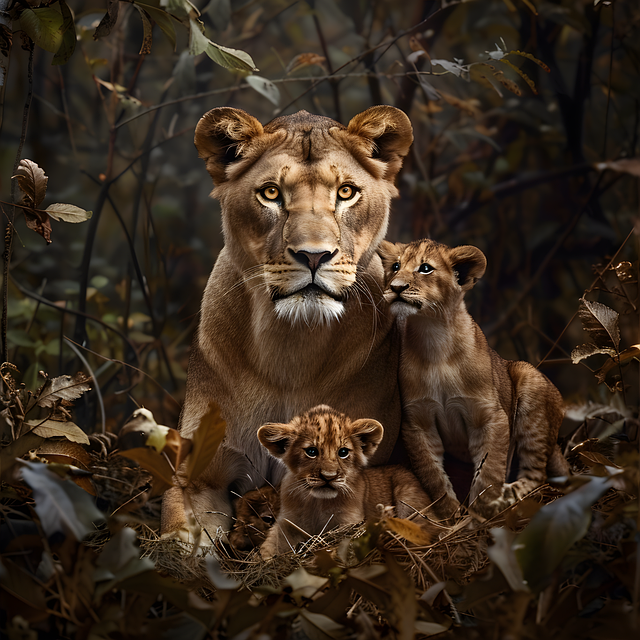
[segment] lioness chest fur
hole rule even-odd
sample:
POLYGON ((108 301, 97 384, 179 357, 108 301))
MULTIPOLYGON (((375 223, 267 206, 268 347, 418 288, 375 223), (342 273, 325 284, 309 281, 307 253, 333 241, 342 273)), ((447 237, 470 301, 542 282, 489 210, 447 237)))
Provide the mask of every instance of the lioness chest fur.
POLYGON ((473 461, 475 472, 469 499, 475 510, 488 517, 505 508, 544 482, 548 471, 554 475, 565 475, 570 470, 556 443, 563 414, 561 394, 547 378, 528 363, 504 360, 488 346, 485 336, 467 311, 463 298, 485 272, 486 258, 480 250, 473 246, 448 247, 430 240, 422 240, 405 245, 385 242, 380 250, 385 268, 385 296, 403 329, 401 384, 405 416, 401 430, 414 471, 434 501, 433 509, 443 517, 449 517, 460 505, 443 467, 444 451, 462 460, 473 461), (506 484, 509 464, 515 452, 519 463, 517 481, 506 484))
POLYGON ((212 195, 220 200, 225 244, 215 264, 203 296, 199 328, 193 342, 180 429, 187 438, 207 419, 212 401, 218 403, 226 423, 226 435, 213 460, 196 482, 186 483, 183 468, 176 473, 179 486, 165 492, 162 513, 162 533, 193 542, 195 528, 187 526, 187 510, 212 537, 218 528, 230 529, 230 487, 240 494, 267 481, 277 483, 285 468, 261 447, 256 437, 257 429, 266 422, 287 422, 294 416, 324 401, 354 418, 372 417, 384 423, 387 430, 372 462, 384 463, 391 454, 399 432, 401 411, 398 383, 399 338, 382 298, 383 270, 376 250, 386 232, 391 198, 398 193, 393 182, 412 141, 412 128, 406 115, 392 107, 379 106, 355 116, 346 127, 330 119, 303 112, 277 119, 263 127, 255 118, 238 109, 220 108, 210 111, 197 123, 195 144, 216 186, 212 195))
POLYGON ((287 424, 266 424, 258 430, 259 442, 274 456, 283 460, 287 469, 280 488, 280 508, 274 528, 269 532, 260 552, 264 559, 291 549, 309 537, 345 524, 354 524, 379 515, 379 505, 393 510, 398 517, 405 518, 428 506, 431 501, 414 475, 402 466, 365 467, 382 441, 384 430, 380 423, 372 419, 351 420, 346 416, 322 404, 297 417, 287 424))

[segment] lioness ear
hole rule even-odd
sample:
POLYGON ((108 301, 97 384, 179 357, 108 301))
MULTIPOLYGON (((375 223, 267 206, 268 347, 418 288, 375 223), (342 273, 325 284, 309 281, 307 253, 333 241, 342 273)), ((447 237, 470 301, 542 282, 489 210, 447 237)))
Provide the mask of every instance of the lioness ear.
POLYGON ((453 270, 456 272, 457 280, 464 291, 470 290, 482 276, 485 271, 487 262, 485 256, 481 250, 474 246, 466 245, 453 248, 450 252, 449 257, 451 261, 453 270))
POLYGON ((347 127, 348 133, 364 138, 368 143, 368 157, 383 160, 387 165, 384 178, 392 183, 402 165, 402 160, 407 154, 413 140, 412 126, 406 114, 395 107, 381 105, 372 107, 353 117, 347 127))
POLYGON ((282 458, 285 453, 293 438, 293 431, 291 425, 287 424, 272 423, 268 423, 258 429, 257 435, 260 442, 273 456, 282 458))
POLYGON ((383 438, 384 430, 382 426, 378 421, 371 419, 359 419, 351 423, 351 435, 357 439, 361 444, 363 453, 367 458, 371 457, 378 447, 383 438))
POLYGON ((216 185, 225 180, 225 172, 227 165, 236 160, 242 155, 243 149, 248 141, 263 134, 262 124, 255 118, 241 109, 225 107, 219 107, 207 112, 199 121, 196 127, 194 140, 199 156, 205 161, 207 170, 216 185))

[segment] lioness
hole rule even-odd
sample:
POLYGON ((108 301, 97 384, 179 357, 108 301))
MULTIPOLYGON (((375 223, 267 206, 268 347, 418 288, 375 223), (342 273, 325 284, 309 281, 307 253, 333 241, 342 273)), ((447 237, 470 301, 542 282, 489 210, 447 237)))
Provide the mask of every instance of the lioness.
POLYGON ((485 336, 467 311, 463 298, 485 272, 486 258, 478 248, 470 246, 449 247, 428 239, 404 245, 384 242, 380 249, 386 276, 385 298, 404 329, 400 380, 405 413, 402 434, 414 471, 434 501, 434 512, 448 518, 460 505, 442 464, 445 451, 460 459, 473 462, 476 476, 468 499, 477 511, 488 517, 505 508, 544 482, 548 473, 565 476, 570 470, 556 442, 563 415, 563 404, 561 394, 545 376, 528 363, 504 360, 488 346, 485 336), (514 452, 519 462, 517 481, 506 484, 509 465, 514 452))
MULTIPOLYGON (((382 298, 383 270, 376 250, 386 232, 391 198, 398 194, 393 182, 414 137, 407 115, 392 107, 377 105, 354 117, 347 126, 303 111, 276 119, 263 127, 258 120, 240 109, 218 108, 206 113, 196 127, 195 144, 216 186, 212 193, 221 203, 225 245, 216 262, 204 292, 200 322, 191 353, 181 425, 182 434, 189 438, 209 411, 211 400, 218 403, 226 422, 226 438, 207 469, 195 483, 171 489, 165 493, 162 512, 162 533, 192 541, 185 513, 185 504, 209 535, 230 528, 230 485, 239 493, 268 481, 277 484, 285 468, 260 446, 255 433, 265 422, 287 422, 295 415, 325 401, 353 418, 372 417, 386 424, 385 436, 372 462, 383 463, 389 458, 399 432, 401 412, 398 384, 399 339, 382 298)), ((177 482, 185 485, 179 469, 177 482)))
POLYGON ((258 430, 258 439, 272 455, 283 460, 287 468, 281 487, 281 504, 274 527, 270 530, 260 549, 261 556, 266 559, 295 547, 310 536, 347 524, 355 524, 379 515, 379 505, 393 510, 398 517, 406 518, 427 507, 431 501, 414 475, 407 469, 398 465, 370 468, 366 467, 383 438, 384 429, 378 421, 366 418, 352 421, 346 416, 323 404, 295 417, 289 424, 266 424, 258 430))

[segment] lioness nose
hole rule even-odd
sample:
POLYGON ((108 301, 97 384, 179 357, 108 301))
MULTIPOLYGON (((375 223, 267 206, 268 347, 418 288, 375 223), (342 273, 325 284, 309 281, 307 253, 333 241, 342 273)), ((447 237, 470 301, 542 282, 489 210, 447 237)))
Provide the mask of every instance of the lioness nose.
POLYGON ((337 254, 337 249, 332 252, 327 251, 315 252, 311 252, 302 250, 295 252, 290 249, 291 253, 295 260, 306 266, 311 270, 313 275, 322 263, 328 262, 337 254))
POLYGON ((405 290, 409 287, 409 283, 399 282, 392 282, 390 285, 391 290, 396 293, 400 293, 405 290))

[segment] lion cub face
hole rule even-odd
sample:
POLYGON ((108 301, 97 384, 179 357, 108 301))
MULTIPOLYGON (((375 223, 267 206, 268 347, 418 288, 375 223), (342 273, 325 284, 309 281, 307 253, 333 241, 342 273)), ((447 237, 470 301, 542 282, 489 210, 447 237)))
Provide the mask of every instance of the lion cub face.
POLYGON ((435 316, 442 316, 457 309, 466 291, 470 290, 484 273, 486 266, 486 258, 478 248, 468 245, 451 248, 431 240, 422 240, 407 244, 383 242, 379 250, 385 272, 385 287, 384 296, 396 316, 405 317, 419 312, 435 316))
POLYGON ((352 421, 344 415, 324 405, 320 405, 293 419, 289 424, 267 424, 258 429, 258 437, 261 443, 273 455, 283 460, 288 470, 282 485, 287 484, 288 493, 291 497, 325 499, 350 498, 353 494, 353 484, 377 448, 383 437, 383 426, 373 419, 363 419, 352 421))

